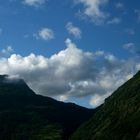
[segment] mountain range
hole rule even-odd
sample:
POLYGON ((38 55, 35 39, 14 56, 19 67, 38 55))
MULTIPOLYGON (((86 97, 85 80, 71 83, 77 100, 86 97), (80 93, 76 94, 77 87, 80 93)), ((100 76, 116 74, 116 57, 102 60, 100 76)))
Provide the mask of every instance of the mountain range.
POLYGON ((71 138, 71 140, 140 140, 140 72, 138 72, 135 76, 120 87, 109 97, 105 100, 105 102, 100 108, 92 117, 91 119, 78 128, 71 138))
POLYGON ((0 140, 140 140, 140 72, 138 72, 133 78, 129 80, 115 91, 111 96, 107 98, 103 104, 95 109, 88 109, 77 105, 72 103, 65 103, 55 100, 51 98, 42 96, 34 93, 22 79, 12 78, 7 75, 1 75, 0 78, 0 140))
POLYGON ((0 140, 67 140, 70 135, 74 132, 77 127, 85 121, 89 119, 95 111, 96 110, 88 109, 84 108, 72 103, 65 103, 57 101, 51 98, 35 94, 22 79, 12 78, 11 78, 7 75, 1 75, 0 78, 0 140))

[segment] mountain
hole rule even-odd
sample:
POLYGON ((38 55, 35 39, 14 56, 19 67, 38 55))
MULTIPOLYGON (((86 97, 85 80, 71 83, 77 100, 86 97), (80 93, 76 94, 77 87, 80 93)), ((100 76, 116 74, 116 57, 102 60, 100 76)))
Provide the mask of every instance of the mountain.
POLYGON ((85 123, 79 128, 77 130, 73 135, 70 140, 140 140, 140 72, 138 72, 135 76, 115 91, 110 97, 105 100, 105 102, 100 108, 93 116, 90 120, 85 123))
POLYGON ((22 95, 23 96, 28 96, 35 95, 35 94, 27 85, 24 81, 24 80, 18 78, 14 78, 13 76, 13 78, 7 75, 0 75, 0 95, 4 94, 2 95, 6 96, 4 95, 20 96, 22 95))
POLYGON ((79 106, 75 104, 69 103, 65 103, 57 101, 51 98, 35 94, 22 79, 13 78, 8 76, 9 75, 1 75, 0 78, 0 140, 67 140, 72 133, 76 130, 79 125, 86 121, 93 115, 96 110, 88 109, 79 106))

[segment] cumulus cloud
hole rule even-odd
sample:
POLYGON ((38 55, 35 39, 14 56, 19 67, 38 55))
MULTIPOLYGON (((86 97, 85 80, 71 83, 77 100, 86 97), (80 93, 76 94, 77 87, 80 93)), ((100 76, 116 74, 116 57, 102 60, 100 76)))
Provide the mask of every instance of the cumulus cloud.
POLYGON ((121 10, 124 9, 124 4, 120 2, 116 3, 115 6, 116 8, 121 10))
POLYGON ((45 95, 56 98, 62 101, 68 101, 70 97, 80 99, 84 97, 91 97, 89 104, 94 107, 98 105, 103 102, 106 97, 108 96, 123 83, 132 77, 135 72, 140 68, 140 62, 133 59, 125 60, 121 60, 116 57, 112 54, 103 51, 89 52, 85 52, 80 49, 68 38, 65 42, 67 48, 63 50, 56 54, 55 54, 48 58, 40 55, 31 54, 27 56, 22 56, 17 54, 13 54, 8 58, 0 58, 0 74, 18 75, 23 78, 34 91, 39 94, 45 95))
POLYGON ((105 19, 106 19, 108 15, 107 13, 103 11, 103 7, 108 3, 108 0, 74 0, 76 4, 80 3, 84 5, 84 10, 82 12, 83 15, 91 19, 94 23, 98 25, 99 24, 103 23, 105 19))
POLYGON ((96 107, 102 104, 103 102, 104 104, 104 99, 111 95, 111 93, 107 93, 109 94, 102 95, 102 96, 97 94, 93 95, 89 102, 90 105, 96 107))
POLYGON ((73 35, 74 37, 80 39, 81 37, 82 31, 79 29, 81 28, 79 28, 75 26, 74 26, 72 22, 68 22, 66 26, 66 28, 69 34, 73 35))
POLYGON ((108 21, 107 20, 107 24, 117 24, 121 23, 121 19, 117 17, 116 17, 112 19, 108 21))
POLYGON ((52 29, 46 28, 42 28, 36 35, 36 33, 32 35, 37 39, 42 39, 47 41, 53 39, 54 39, 54 33, 52 29))
POLYGON ((44 4, 47 0, 23 0, 23 3, 29 6, 33 6, 37 7, 44 4))
POLYGON ((66 95, 61 95, 56 98, 60 101, 64 101, 63 102, 68 100, 69 97, 66 95))
POLYGON ((5 47, 7 48, 2 49, 0 54, 2 55, 0 56, 6 56, 4 57, 8 56, 14 52, 13 48, 11 47, 13 46, 8 45, 10 46, 5 47))
POLYGON ((127 50, 131 53, 136 54, 139 58, 140 54, 140 51, 138 47, 137 47, 135 43, 131 42, 125 44, 124 43, 123 48, 127 50))
POLYGON ((135 44, 131 42, 129 43, 127 43, 123 45, 123 48, 126 49, 131 50, 135 48, 135 44))

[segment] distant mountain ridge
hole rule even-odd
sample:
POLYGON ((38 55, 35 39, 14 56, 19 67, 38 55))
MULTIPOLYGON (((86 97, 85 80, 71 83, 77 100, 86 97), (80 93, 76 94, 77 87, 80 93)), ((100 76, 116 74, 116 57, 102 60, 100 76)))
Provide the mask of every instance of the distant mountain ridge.
POLYGON ((71 140, 140 140, 140 70, 133 78, 129 80, 114 92, 110 97, 105 100, 105 102, 101 107, 93 116, 90 120, 85 123, 80 127, 76 131, 71 138, 71 140))
POLYGON ((96 110, 88 109, 84 108, 72 103, 65 103, 57 101, 51 98, 38 95, 35 94, 22 79, 17 79, 12 78, 7 75, 1 75, 0 78, 0 140, 68 140, 69 136, 75 131, 77 127, 83 123, 85 121, 89 119, 96 110))

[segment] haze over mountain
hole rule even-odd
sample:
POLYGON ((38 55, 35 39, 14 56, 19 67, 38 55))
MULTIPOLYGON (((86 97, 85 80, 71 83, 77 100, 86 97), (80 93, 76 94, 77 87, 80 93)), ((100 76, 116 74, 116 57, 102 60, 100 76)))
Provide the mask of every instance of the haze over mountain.
POLYGON ((73 135, 71 139, 72 140, 139 140, 140 138, 140 70, 135 76, 115 91, 110 97, 105 100, 105 102, 98 111, 94 114, 92 118, 80 127, 73 135))
POLYGON ((21 79, 14 78, 7 75, 1 75, 0 78, 0 140, 67 140, 68 138, 80 124, 89 119, 90 116, 96 111, 94 110, 87 109, 71 103, 66 103, 60 102, 48 97, 44 97, 39 95, 37 95, 29 88, 25 82, 21 79))

